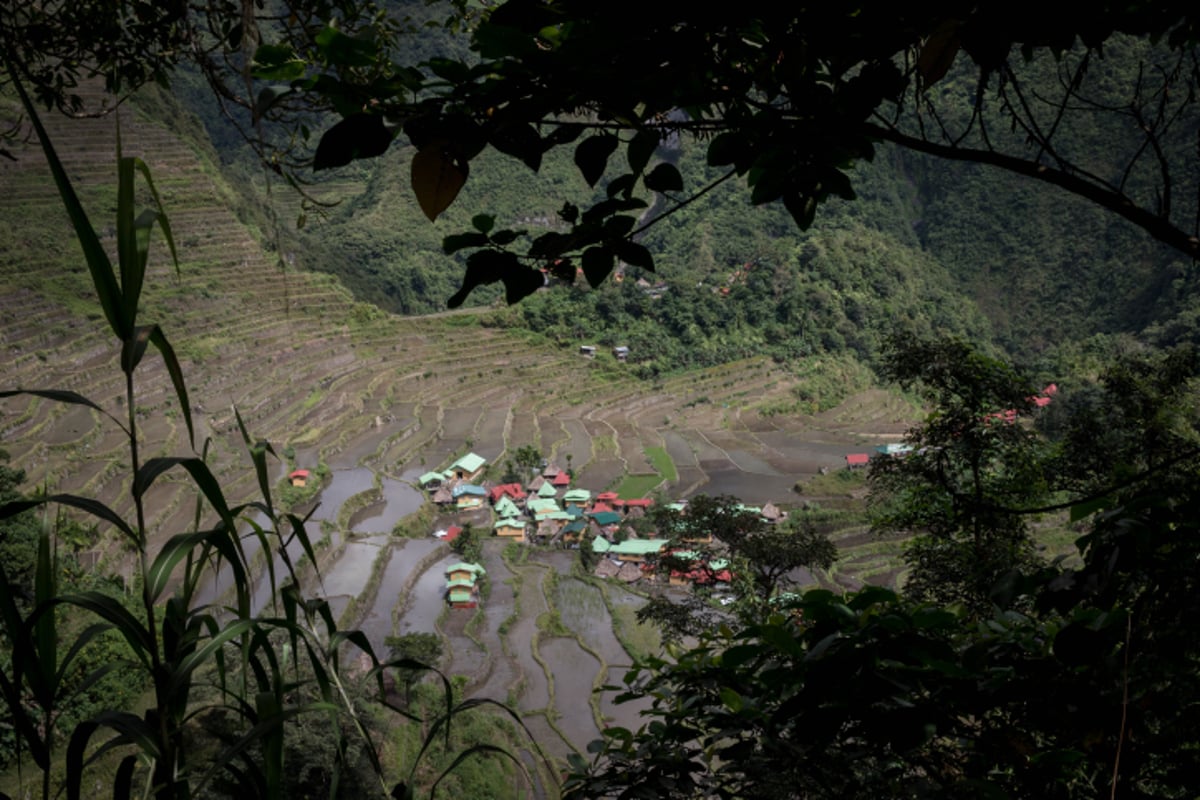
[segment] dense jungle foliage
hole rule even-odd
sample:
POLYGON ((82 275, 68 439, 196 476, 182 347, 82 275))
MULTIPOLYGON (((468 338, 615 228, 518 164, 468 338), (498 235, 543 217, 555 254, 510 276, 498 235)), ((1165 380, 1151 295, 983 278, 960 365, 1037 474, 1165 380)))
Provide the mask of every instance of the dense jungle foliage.
MULTIPOLYGON (((611 234, 581 263, 593 287, 537 293, 495 323, 526 325, 562 341, 636 345, 635 361, 647 375, 761 351, 792 361, 822 352, 875 362, 889 333, 909 341, 880 360, 883 374, 925 395, 932 412, 909 436, 912 457, 876 463, 871 475, 881 533, 917 533, 905 555, 915 572, 910 591, 811 592, 702 635, 698 646, 669 659, 647 658, 628 677, 629 695, 650 699, 652 723, 636 731, 609 729, 590 762, 575 757, 565 789, 583 796, 879 797, 1191 797, 1198 749, 1196 642, 1197 424, 1192 265, 1100 212, 1043 190, 1014 201, 1015 178, 882 148, 840 205, 822 183, 778 188, 783 206, 750 210, 684 145, 661 150, 675 174, 715 186, 631 243, 611 234), (1025 425, 1038 382, 987 353, 1001 348, 1039 363, 1038 370, 1090 367, 1055 410, 1025 425), (1080 535, 1071 558, 1048 560, 1033 547, 1026 519, 1067 512, 1080 535), (622 252, 641 263, 651 247, 660 270, 651 277, 632 267, 605 283, 605 261, 622 252)), ((58 166, 54 176, 83 247, 106 320, 122 351, 133 520, 85 497, 20 495, 18 472, 0 470, 5 533, 3 615, 9 656, 0 673, 11 733, 43 774, 42 796, 51 796, 51 752, 65 744, 67 796, 80 797, 83 768, 111 748, 125 748, 112 780, 113 795, 131 797, 135 777, 160 798, 252 788, 267 797, 310 791, 412 795, 421 756, 492 751, 487 741, 425 735, 406 779, 388 773, 378 761, 371 707, 346 686, 338 647, 364 637, 335 628, 327 607, 283 591, 283 617, 250 616, 235 516, 201 456, 140 460, 134 373, 151 344, 163 357, 194 447, 190 410, 178 363, 162 329, 136 320, 149 230, 166 224, 160 210, 136 216, 130 184, 144 163, 121 159, 115 266, 58 166), (102 518, 127 539, 140 567, 128 586, 67 585, 49 534, 21 515, 56 501, 102 518), (149 553, 141 500, 153 482, 169 470, 186 471, 213 510, 212 527, 177 535, 159 553, 149 553), (108 696, 102 709, 76 708, 72 666, 91 689, 125 663, 147 694, 140 716, 108 696), (203 564, 216 551, 237 571, 231 617, 192 602, 203 564), (299 734, 306 753, 325 745, 329 771, 283 773, 299 734), (194 749, 196 699, 218 707, 200 720, 211 751, 194 749), (115 649, 96 667, 84 662, 110 635, 115 649), (59 607, 99 620, 78 633, 59 607), (88 747, 101 726, 115 735, 98 753, 88 747), (326 722, 314 734, 293 720, 326 722)), ((547 158, 539 182, 479 158, 476 178, 426 239, 405 239, 398 169, 386 158, 347 173, 355 198, 293 234, 247 202, 283 257, 308 258, 339 271, 361 295, 406 311, 430 310, 429 294, 447 289, 444 235, 472 226, 488 248, 494 224, 551 231, 576 217, 556 188, 627 204, 650 154, 619 189, 600 181, 586 148, 573 167, 547 158), (535 193, 538 208, 506 194, 513 185, 535 193)), ((1084 127, 1060 135, 1059 150, 1096 173, 1123 173, 1103 156, 1122 133, 1084 127)), ((243 430, 272 529, 254 532, 264 542, 294 530, 311 553, 302 521, 273 505, 264 465, 268 448, 243 430)), ((423 668, 405 660, 382 661, 366 647, 367 676, 383 696, 386 670, 423 668)), ((1111 41, 1111 52, 1144 47, 1074 20, 1085 43, 1111 41)), ((970 99, 955 73, 925 66, 926 82, 970 99)), ((1142 78, 1101 60, 1090 76, 1124 87, 1142 78)), ((1186 173, 1175 185, 1183 199, 1163 220, 1193 214, 1195 189, 1186 173)), ((959 21, 921 17, 921 50, 959 21)), ((485 47, 535 62, 539 52, 496 38, 485 47)), ((466 710, 449 682, 426 702, 445 700, 446 716, 466 710)), ((760 165, 747 171, 759 201, 776 175, 760 165)), ((523 26, 546 7, 515 3, 501 5, 523 26)), ((734 51, 771 32, 759 25, 730 38, 734 51)), ((1043 61, 1031 60, 1023 84, 1037 93, 1043 61)), ((440 63, 450 85, 470 86, 470 74, 440 63)), ((1148 192, 1145 167, 1116 178, 1148 192)), ((82 394, 42 392, 49 399, 91 407, 82 394)), ((980 65, 986 60, 985 37, 963 44, 980 65)), ((1185 143, 1164 134, 1153 149, 1176 152, 1185 143)), ((493 142, 529 156, 500 129, 493 142)), ((274 51, 271 70, 290 69, 286 52, 274 51)), ((1171 47, 1192 42, 1191 17, 1171 47)), ((15 86, 30 75, 5 62, 15 86)), ((458 790, 487 791, 480 777, 458 790)), ((798 182, 790 163, 778 173, 798 182)))

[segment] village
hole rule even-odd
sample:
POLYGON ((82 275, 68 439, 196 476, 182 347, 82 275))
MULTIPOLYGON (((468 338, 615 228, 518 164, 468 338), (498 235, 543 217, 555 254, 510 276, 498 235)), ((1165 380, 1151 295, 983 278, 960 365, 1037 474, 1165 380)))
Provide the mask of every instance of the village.
MULTIPOLYGON (((588 548, 595 558, 585 560, 596 577, 632 583, 664 580, 654 564, 659 556, 669 554, 674 565, 664 578, 669 586, 683 587, 696 583, 726 585, 733 579, 727 561, 716 557, 691 569, 678 568, 680 562, 696 561, 701 555, 686 548, 712 545, 712 534, 666 537, 656 529, 650 511, 655 501, 649 498, 623 498, 611 491, 593 493, 588 489, 572 485, 572 473, 546 462, 527 484, 478 482, 486 470, 487 460, 472 452, 457 459, 443 472, 427 472, 417 480, 443 512, 472 519, 434 531, 434 536, 450 544, 462 534, 466 525, 490 530, 491 535, 511 542, 568 549, 588 548)), ((486 572, 480 564, 459 562, 446 567, 445 596, 451 608, 476 608, 480 602, 480 579, 486 572)), ((766 523, 775 524, 788 516, 770 501, 761 507, 737 505, 739 511, 756 514, 766 523)), ((687 502, 670 503, 668 507, 686 516, 687 502)))

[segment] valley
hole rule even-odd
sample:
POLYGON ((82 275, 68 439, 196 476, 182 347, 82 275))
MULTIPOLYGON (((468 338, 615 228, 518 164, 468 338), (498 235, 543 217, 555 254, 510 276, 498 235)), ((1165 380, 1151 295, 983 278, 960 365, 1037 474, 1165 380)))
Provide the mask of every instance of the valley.
MULTIPOLYGON (((444 670, 465 677, 464 693, 509 702, 551 757, 582 751, 605 723, 637 728, 636 707, 614 705, 614 692, 592 694, 601 684, 618 681, 632 658, 626 642, 654 642, 657 636, 632 619, 644 592, 579 576, 575 550, 506 549, 494 539, 484 548, 491 595, 476 611, 446 609, 443 570, 455 558, 429 533, 455 519, 438 516, 415 479, 471 449, 492 463, 492 478, 519 447, 531 444, 594 492, 625 487, 680 500, 698 493, 735 495, 746 503, 841 510, 856 507, 855 486, 817 478, 844 465, 846 453, 899 439, 917 413, 908 400, 881 390, 867 390, 820 414, 780 414, 804 380, 787 367, 761 356, 646 381, 604 349, 593 359, 520 330, 487 325, 491 309, 401 319, 355 301, 332 278, 281 266, 268 240, 238 219, 238 201, 207 154, 190 149, 177 137, 125 107, 104 119, 51 121, 54 142, 97 226, 111 247, 116 126, 125 152, 145 159, 167 212, 180 261, 177 273, 160 238, 154 240, 141 320, 161 324, 182 362, 196 438, 231 505, 254 499, 258 487, 237 420, 239 414, 252 438, 270 442, 269 475, 278 502, 289 470, 300 466, 326 476, 307 528, 318 549, 314 566, 293 543, 288 556, 300 564, 304 594, 327 598, 340 627, 361 628, 381 655, 386 637, 413 632, 436 632, 445 642, 444 670)), ((56 389, 85 394, 105 412, 25 394, 0 401, 1 445, 28 475, 28 486, 95 497, 121 515, 132 512, 126 439, 113 420, 125 417, 123 377, 57 196, 37 150, 0 165, 4 229, 0 234, 0 352, 4 352, 3 389, 56 389)), ((190 455, 187 427, 161 360, 149 355, 138 372, 136 409, 143 457, 190 455)), ((146 495, 152 555, 170 536, 189 530, 195 511, 196 489, 180 475, 167 474, 146 495)), ((894 580, 894 565, 851 515, 835 536, 848 543, 841 563, 821 581, 854 588, 863 580, 894 580)), ((131 553, 103 526, 78 556, 93 569, 129 575, 131 553)), ((284 575, 279 555, 268 565, 254 535, 242 540, 260 573, 251 591, 254 613, 271 612, 271 572, 284 575)), ((219 572, 200 591, 199 603, 221 603, 232 579, 219 572)))

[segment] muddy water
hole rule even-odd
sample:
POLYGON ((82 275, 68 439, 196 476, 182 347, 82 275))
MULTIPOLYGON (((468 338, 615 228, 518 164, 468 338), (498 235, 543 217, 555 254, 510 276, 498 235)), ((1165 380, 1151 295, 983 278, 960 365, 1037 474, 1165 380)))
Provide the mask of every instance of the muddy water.
POLYGON ((329 483, 321 492, 319 498, 320 503, 312 517, 314 521, 326 520, 331 522, 336 521, 341 507, 349 497, 368 490, 374 487, 374 473, 370 468, 361 467, 347 470, 337 470, 333 472, 329 483))
POLYGON ((381 554, 381 549, 386 543, 386 537, 373 537, 371 538, 351 541, 346 544, 340 556, 334 564, 328 567, 322 581, 324 594, 328 596, 348 595, 359 596, 370 575, 374 561, 381 554))
POLYGON ((549 565, 560 575, 569 575, 573 566, 579 559, 578 553, 574 551, 562 550, 544 550, 533 554, 532 558, 538 562, 549 565))
POLYGON ((396 540, 391 557, 382 574, 378 590, 371 608, 366 615, 361 626, 378 655, 384 651, 384 639, 392 634, 392 611, 397 603, 403 602, 401 595, 412 580, 416 578, 413 572, 417 564, 440 547, 442 543, 431 538, 418 540, 396 540))
POLYGON ((407 607, 397 626, 397 635, 416 632, 435 633, 437 619, 446 605, 445 598, 445 568, 458 560, 458 556, 453 554, 436 562, 418 577, 412 586, 407 607))
POLYGON ((518 619, 509 629, 508 638, 510 648, 523 674, 525 687, 519 702, 520 710, 536 710, 546 708, 550 703, 548 684, 544 669, 533 656, 531 644, 537 634, 536 621, 539 615, 546 612, 547 608, 540 583, 547 570, 536 567, 522 567, 517 570, 522 578, 519 601, 520 612, 518 619))
POLYGON ((424 501, 424 495, 410 484, 389 478, 383 478, 381 485, 383 502, 372 506, 361 518, 356 514, 351 526, 353 530, 365 533, 388 534, 405 516, 417 512, 424 501))
POLYGON ((752 474, 736 468, 727 461, 706 462, 701 463, 710 480, 700 490, 707 494, 714 495, 730 494, 738 498, 744 503, 754 505, 762 505, 769 501, 778 502, 791 502, 794 498, 793 487, 800 475, 782 475, 776 476, 752 474))
POLYGON ((490 655, 490 673, 486 684, 478 687, 474 694, 504 701, 507 697, 509 689, 513 688, 518 678, 518 672, 514 659, 505 653, 501 642, 500 627, 512 614, 515 601, 511 579, 513 574, 501 558, 502 542, 492 541, 485 546, 483 564, 487 571, 491 594, 483 607, 484 623, 479 635, 490 655))
POLYGON ((557 723, 571 743, 581 750, 585 749, 588 743, 600 735, 589 701, 600 665, 594 657, 581 648, 574 639, 561 638, 541 639, 539 646, 540 655, 547 663, 554 680, 555 706, 560 715, 557 723))
MULTIPOLYGON (((624 676, 632 660, 626 652, 613 631, 612 620, 599 589, 576 579, 569 579, 558 582, 557 605, 564 624, 592 647, 609 666, 605 683, 622 687, 624 676)), ((620 691, 601 692, 599 705, 601 712, 611 725, 636 730, 643 722, 639 714, 650 707, 651 702, 647 699, 618 704, 614 702, 620 691)), ((614 602, 635 601, 640 605, 641 599, 621 589, 621 598, 614 597, 614 602)))

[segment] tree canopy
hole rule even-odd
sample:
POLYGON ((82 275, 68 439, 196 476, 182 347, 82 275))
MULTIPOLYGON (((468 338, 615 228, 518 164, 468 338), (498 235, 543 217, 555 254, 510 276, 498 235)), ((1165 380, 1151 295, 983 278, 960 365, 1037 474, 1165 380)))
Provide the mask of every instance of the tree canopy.
POLYGON ((803 228, 829 196, 854 198, 854 164, 872 158, 881 143, 1011 171, 1090 199, 1189 257, 1200 253, 1196 227, 1197 162, 1194 154, 1197 10, 1184 2, 1078 4, 1048 14, 1033 3, 785 5, 760 0, 706 9, 692 5, 510 0, 481 11, 459 2, 433 6, 294 0, 259 9, 225 0, 163 6, 137 0, 123 5, 125 24, 88 27, 86 19, 101 3, 6 4, 0 33, 7 50, 6 69, 29 75, 45 102, 71 105, 71 87, 88 68, 98 70, 115 89, 166 76, 171 65, 186 60, 197 62, 234 119, 272 169, 331 168, 383 154, 402 135, 416 148, 410 172, 414 194, 431 219, 451 205, 481 153, 490 147, 538 170, 549 151, 569 147, 580 174, 597 192, 565 205, 548 231, 496 230, 494 218, 480 213, 471 232, 446 237, 445 252, 470 251, 464 284, 453 305, 481 284, 503 281, 510 302, 534 292, 549 274, 573 281, 578 266, 594 286, 622 262, 653 270, 653 255, 638 242, 641 232, 726 180, 742 180, 755 204, 780 201, 803 228), (682 139, 699 140, 717 176, 704 185, 685 186, 670 150, 682 139), (431 52, 432 28, 464 33, 431 52))

